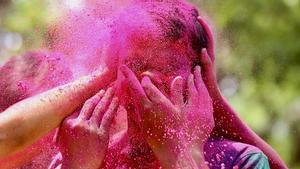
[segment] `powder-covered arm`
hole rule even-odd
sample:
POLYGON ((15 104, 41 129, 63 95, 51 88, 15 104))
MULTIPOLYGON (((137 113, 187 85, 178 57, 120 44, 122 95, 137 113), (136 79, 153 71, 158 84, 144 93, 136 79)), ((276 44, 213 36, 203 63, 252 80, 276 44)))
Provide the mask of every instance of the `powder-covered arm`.
POLYGON ((214 43, 213 34, 210 28, 206 22, 203 18, 199 17, 199 22, 204 29, 206 33, 208 40, 207 45, 207 49, 202 49, 200 60, 201 65, 203 69, 202 76, 211 97, 213 101, 214 113, 215 124, 216 124, 214 131, 215 135, 219 135, 231 140, 246 143, 257 147, 262 150, 269 159, 270 163, 270 167, 275 169, 278 168, 287 168, 286 164, 283 161, 274 149, 269 145, 252 130, 247 124, 242 121, 238 115, 222 95, 219 89, 214 68, 214 43))
POLYGON ((103 69, 103 70, 88 76, 83 77, 77 80, 62 86, 60 86, 32 97, 23 100, 13 105, 0 114, 0 158, 2 158, 24 149, 32 144, 40 138, 59 125, 63 119, 81 105, 90 97, 109 84, 113 80, 114 76, 108 69, 103 69))
POLYGON ((203 77, 210 95, 213 101, 215 125, 214 132, 215 137, 224 137, 229 140, 241 142, 249 144, 258 147, 269 159, 270 167, 276 169, 282 169, 287 167, 275 150, 269 145, 252 130, 246 123, 242 121, 238 115, 222 95, 218 87, 215 75, 213 66, 213 62, 211 61, 206 49, 203 49, 202 52, 201 62, 203 67, 202 75, 203 77))

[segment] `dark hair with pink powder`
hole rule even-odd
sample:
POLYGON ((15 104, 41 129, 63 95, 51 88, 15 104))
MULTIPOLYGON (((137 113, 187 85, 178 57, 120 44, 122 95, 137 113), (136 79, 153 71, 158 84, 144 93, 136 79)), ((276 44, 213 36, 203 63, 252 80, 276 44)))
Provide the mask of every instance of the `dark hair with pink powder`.
POLYGON ((192 5, 188 3, 183 0, 157 0, 155 1, 140 1, 141 5, 150 15, 154 21, 161 31, 161 36, 164 41, 171 43, 179 43, 180 46, 185 46, 185 50, 186 54, 192 61, 193 67, 199 64, 199 59, 196 59, 199 54, 200 54, 202 49, 208 47, 208 38, 207 34, 204 29, 199 22, 198 18, 199 16, 198 10, 192 5))
POLYGON ((48 45, 51 49, 62 52, 73 58, 74 52, 87 53, 96 49, 88 49, 97 47, 100 52, 104 43, 108 44, 112 42, 107 36, 114 36, 112 32, 120 32, 113 39, 118 36, 125 36, 129 34, 131 28, 133 24, 137 27, 142 26, 154 25, 158 30, 153 31, 152 28, 148 28, 137 33, 135 36, 141 36, 151 32, 160 36, 154 36, 164 42, 176 43, 179 42, 188 50, 187 53, 195 55, 199 54, 202 48, 207 48, 208 38, 207 40, 207 35, 203 28, 199 23, 197 19, 199 15, 197 9, 192 5, 182 0, 121 0, 121 5, 117 1, 106 2, 98 1, 95 3, 89 4, 80 12, 75 13, 71 12, 67 12, 67 15, 60 20, 58 24, 52 26, 49 32, 48 45), (104 35, 104 32, 110 32, 110 35, 104 35), (149 16, 150 16, 151 20, 147 20, 149 16))
POLYGON ((169 0, 157 0, 155 1, 143 1, 142 4, 154 19, 156 23, 161 27, 165 39, 171 41, 177 41, 186 37, 187 37, 189 44, 195 52, 200 53, 202 48, 207 48, 207 36, 204 30, 200 24, 197 18, 199 14, 196 8, 189 4, 183 1, 179 0, 167 1, 169 0), (149 3, 149 5, 145 5, 145 3, 149 3))

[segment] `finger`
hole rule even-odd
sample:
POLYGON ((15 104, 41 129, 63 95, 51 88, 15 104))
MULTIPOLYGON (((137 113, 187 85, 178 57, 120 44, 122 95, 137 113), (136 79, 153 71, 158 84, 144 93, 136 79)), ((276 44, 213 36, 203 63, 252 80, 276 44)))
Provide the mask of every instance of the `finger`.
POLYGON ((111 102, 114 91, 115 90, 111 87, 109 88, 108 88, 103 97, 99 102, 95 108, 91 117, 91 119, 90 119, 92 124, 96 126, 99 126, 100 123, 104 113, 107 109, 107 108, 111 102))
POLYGON ((198 94, 198 92, 195 85, 194 80, 194 75, 192 74, 190 74, 188 78, 188 83, 187 81, 188 85, 187 83, 188 89, 188 101, 194 96, 198 94))
POLYGON ((137 106, 141 107, 144 105, 142 104, 148 103, 150 102, 146 95, 145 91, 144 90, 139 81, 135 75, 127 66, 123 65, 120 69, 121 71, 127 79, 129 84, 129 87, 131 94, 135 100, 138 100, 137 104, 138 104, 137 106))
POLYGON ((198 93, 200 92, 203 87, 205 87, 204 84, 201 73, 201 69, 200 66, 196 66, 194 71, 195 85, 197 89, 198 93))
POLYGON ((153 84, 157 86, 162 86, 163 84, 163 82, 160 76, 159 77, 159 72, 153 71, 153 69, 150 73, 150 71, 146 71, 141 74, 142 77, 146 77, 146 76, 150 78, 153 84))
POLYGON ((178 76, 172 81, 171 86, 171 98, 172 102, 176 105, 181 106, 184 104, 183 91, 183 78, 180 76, 178 76))
POLYGON ((200 59, 201 65, 203 68, 202 75, 203 73, 203 78, 205 78, 205 81, 213 72, 213 65, 211 60, 208 54, 206 49, 204 49, 206 48, 202 49, 201 53, 201 57, 200 59))
POLYGON ((203 28, 204 29, 207 36, 208 44, 207 43, 207 48, 211 61, 213 62, 215 57, 214 52, 214 38, 213 33, 210 27, 209 26, 209 25, 203 18, 199 16, 198 19, 200 24, 203 28))
POLYGON ((142 85, 149 99, 154 103, 160 106, 171 108, 173 105, 170 100, 163 95, 159 90, 151 81, 149 77, 144 77, 142 80, 142 85))
POLYGON ((217 85, 216 77, 215 76, 213 64, 208 54, 206 49, 202 49, 201 60, 201 61, 203 68, 201 73, 203 78, 202 78, 206 85, 208 89, 216 89, 218 88, 217 85))
POLYGON ((84 120, 88 120, 92 114, 93 111, 96 106, 101 98, 102 98, 105 92, 104 90, 100 90, 100 92, 99 92, 95 95, 86 101, 83 106, 78 117, 80 119, 84 120))
POLYGON ((100 130, 105 132, 109 132, 110 127, 113 120, 117 111, 117 109, 119 105, 119 101, 117 97, 114 97, 108 109, 104 115, 101 121, 101 124, 99 124, 100 130))
POLYGON ((201 54, 200 61, 203 67, 206 68, 210 68, 212 66, 212 62, 210 57, 209 56, 206 48, 203 48, 201 52, 201 54))

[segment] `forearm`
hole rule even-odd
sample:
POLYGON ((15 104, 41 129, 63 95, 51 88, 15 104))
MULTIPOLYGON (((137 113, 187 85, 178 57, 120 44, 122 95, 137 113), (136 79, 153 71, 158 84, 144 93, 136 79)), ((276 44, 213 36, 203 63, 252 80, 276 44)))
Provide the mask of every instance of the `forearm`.
MULTIPOLYGON (((78 107, 88 98, 94 94, 100 89, 104 87, 103 85, 107 83, 107 76, 93 76, 84 77, 78 80, 62 86, 53 89, 22 101, 10 107, 0 114, 0 157, 5 156, 25 148, 59 125, 61 121, 78 107)), ((107 74, 107 71, 103 71, 102 74, 107 74)))
POLYGON ((245 143, 253 145, 257 147, 263 151, 269 158, 271 168, 287 168, 287 167, 278 154, 273 150, 271 146, 270 146, 254 132, 247 124, 243 122, 234 110, 228 103, 224 97, 220 95, 216 97, 215 96, 214 105, 214 115, 218 122, 216 123, 216 127, 218 131, 218 133, 228 139, 245 143))

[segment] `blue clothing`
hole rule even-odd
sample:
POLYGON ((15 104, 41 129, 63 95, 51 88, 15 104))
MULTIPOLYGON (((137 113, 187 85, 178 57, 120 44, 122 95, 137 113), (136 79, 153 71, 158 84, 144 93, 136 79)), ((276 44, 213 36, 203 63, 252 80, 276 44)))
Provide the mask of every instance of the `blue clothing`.
POLYGON ((266 169, 270 169, 269 162, 267 156, 258 148, 248 144, 226 140, 217 140, 211 139, 205 144, 204 151, 204 155, 210 169, 266 169))

